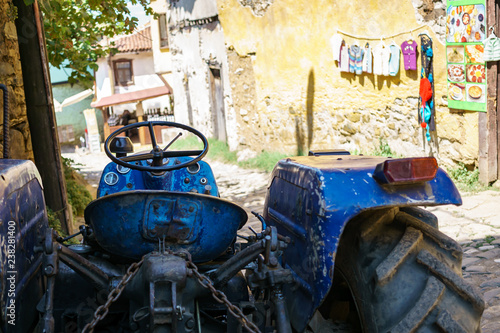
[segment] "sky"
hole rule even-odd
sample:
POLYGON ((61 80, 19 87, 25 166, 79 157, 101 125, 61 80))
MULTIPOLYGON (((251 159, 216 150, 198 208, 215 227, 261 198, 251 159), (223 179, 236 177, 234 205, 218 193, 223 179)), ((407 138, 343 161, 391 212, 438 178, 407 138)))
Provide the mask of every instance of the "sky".
POLYGON ((139 26, 144 24, 151 20, 150 19, 145 13, 142 6, 139 4, 133 5, 129 3, 128 6, 128 7, 130 10, 132 15, 138 18, 139 22, 138 23, 139 26))

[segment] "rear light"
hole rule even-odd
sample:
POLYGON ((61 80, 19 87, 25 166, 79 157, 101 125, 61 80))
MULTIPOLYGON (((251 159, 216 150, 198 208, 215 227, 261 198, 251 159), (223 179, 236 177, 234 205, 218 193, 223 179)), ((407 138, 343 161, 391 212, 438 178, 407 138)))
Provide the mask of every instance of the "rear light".
POLYGON ((429 181, 435 178, 438 169, 437 160, 433 157, 419 157, 415 158, 407 158, 403 159, 387 160, 377 165, 373 176, 379 183, 397 185, 419 183, 429 181))

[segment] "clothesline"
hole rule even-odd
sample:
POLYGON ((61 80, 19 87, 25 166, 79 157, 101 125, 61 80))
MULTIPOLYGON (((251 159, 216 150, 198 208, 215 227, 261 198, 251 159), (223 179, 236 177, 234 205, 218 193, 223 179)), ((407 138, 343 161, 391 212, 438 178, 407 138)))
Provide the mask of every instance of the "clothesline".
POLYGON ((422 25, 420 26, 415 28, 408 31, 401 32, 393 35, 387 36, 376 37, 364 36, 356 35, 345 32, 337 28, 337 32, 350 37, 363 40, 382 40, 391 38, 396 37, 400 35, 406 34, 410 34, 417 30, 427 27, 426 25, 422 25))

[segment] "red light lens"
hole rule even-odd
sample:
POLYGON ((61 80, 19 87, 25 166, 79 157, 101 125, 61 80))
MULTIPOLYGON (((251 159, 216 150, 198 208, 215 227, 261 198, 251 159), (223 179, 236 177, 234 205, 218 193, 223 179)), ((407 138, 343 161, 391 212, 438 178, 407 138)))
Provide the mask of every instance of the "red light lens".
POLYGON ((433 157, 418 157, 416 158, 411 158, 391 160, 387 160, 377 166, 375 171, 374 176, 379 182, 391 184, 408 184, 429 181, 435 178, 438 169, 437 160, 433 157))

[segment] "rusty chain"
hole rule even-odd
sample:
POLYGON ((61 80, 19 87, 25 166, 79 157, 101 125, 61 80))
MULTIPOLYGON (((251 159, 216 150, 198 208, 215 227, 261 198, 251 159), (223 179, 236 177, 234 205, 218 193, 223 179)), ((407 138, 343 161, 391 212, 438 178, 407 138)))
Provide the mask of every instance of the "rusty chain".
POLYGON ((138 271, 144 261, 144 256, 140 261, 136 263, 132 263, 128 268, 126 274, 122 278, 118 284, 114 289, 110 291, 107 300, 105 304, 98 307, 94 313, 93 320, 89 323, 83 328, 82 333, 92 333, 94 329, 98 322, 104 318, 108 313, 110 306, 114 302, 120 297, 122 292, 125 287, 135 275, 138 271))
MULTIPOLYGON (((177 253, 167 250, 168 253, 178 256, 186 260, 187 265, 191 270, 197 279, 201 286, 207 289, 212 293, 212 297, 218 302, 225 305, 229 311, 241 324, 249 333, 261 333, 258 327, 246 317, 240 309, 229 301, 227 297, 222 291, 218 290, 214 287, 213 283, 207 276, 200 273, 197 267, 192 261, 190 253, 184 251, 177 253)), ((109 294, 106 303, 98 307, 95 312, 92 321, 83 328, 82 333, 92 333, 98 322, 108 315, 109 308, 113 302, 114 302, 120 297, 123 290, 128 283, 135 275, 144 261, 144 257, 138 262, 133 264, 128 268, 126 273, 118 284, 109 294)))
POLYGON ((185 261, 186 260, 189 268, 190 268, 197 279, 201 286, 207 289, 212 293, 212 297, 218 302, 225 305, 228 309, 231 314, 236 318, 247 331, 251 333, 262 333, 257 326, 247 318, 239 308, 231 303, 223 292, 215 288, 212 281, 205 275, 199 273, 197 266, 192 262, 190 254, 185 252, 181 252, 186 255, 185 261))

